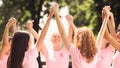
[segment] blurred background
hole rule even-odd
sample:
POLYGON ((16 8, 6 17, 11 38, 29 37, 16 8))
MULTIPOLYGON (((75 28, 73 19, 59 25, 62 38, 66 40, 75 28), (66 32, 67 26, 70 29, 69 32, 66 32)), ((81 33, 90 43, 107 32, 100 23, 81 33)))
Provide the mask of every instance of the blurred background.
MULTIPOLYGON (((116 28, 117 30, 117 28, 120 23, 120 0, 0 0, 0 42, 2 39, 2 37, 5 26, 7 22, 10 17, 15 17, 17 20, 17 28, 20 29, 26 30, 25 25, 27 20, 31 19, 35 20, 33 27, 38 33, 43 28, 47 18, 49 11, 50 6, 54 3, 52 2, 57 2, 59 4, 60 8, 60 15, 62 19, 63 23, 66 22, 65 17, 69 12, 74 18, 74 23, 77 27, 86 26, 93 30, 94 33, 97 37, 97 34, 99 30, 102 23, 101 14, 102 9, 105 5, 109 5, 111 8, 111 12, 113 12, 115 18, 115 22, 116 28)), ((57 29, 53 24, 50 29, 57 29)), ((67 31, 67 24, 64 24, 67 31)), ((54 23, 54 20, 51 21, 54 23)), ((47 31, 50 32, 52 31, 47 31)))

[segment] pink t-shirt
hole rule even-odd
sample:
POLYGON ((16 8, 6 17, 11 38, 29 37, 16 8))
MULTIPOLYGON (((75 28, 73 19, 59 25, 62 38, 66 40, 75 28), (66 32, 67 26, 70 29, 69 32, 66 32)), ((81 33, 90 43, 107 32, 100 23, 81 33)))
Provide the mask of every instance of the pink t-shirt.
POLYGON ((109 49, 111 48, 108 47, 103 49, 102 49, 100 53, 100 58, 101 58, 97 63, 97 67, 95 68, 111 68, 112 60, 113 60, 114 52, 109 49))
POLYGON ((36 47, 32 49, 30 49, 27 51, 25 53, 24 59, 22 64, 23 68, 38 68, 38 64, 37 60, 38 54, 37 48, 36 47))
POLYGON ((58 51, 54 51, 54 54, 52 59, 49 58, 50 54, 49 54, 47 49, 46 48, 47 52, 46 50, 45 54, 43 54, 46 60, 46 68, 68 68, 69 60, 69 53, 66 49, 65 47, 63 48, 58 51))
POLYGON ((4 55, 2 59, 0 59, 0 68, 7 68, 7 63, 8 55, 4 55))
POLYGON ((115 56, 113 64, 113 68, 120 68, 120 52, 117 52, 115 56))
POLYGON ((99 60, 99 53, 95 54, 97 55, 95 56, 93 61, 89 63, 87 63, 85 59, 81 56, 80 51, 81 50, 77 50, 79 49, 73 45, 71 45, 70 50, 69 49, 72 59, 72 68, 96 68, 97 61, 99 60))

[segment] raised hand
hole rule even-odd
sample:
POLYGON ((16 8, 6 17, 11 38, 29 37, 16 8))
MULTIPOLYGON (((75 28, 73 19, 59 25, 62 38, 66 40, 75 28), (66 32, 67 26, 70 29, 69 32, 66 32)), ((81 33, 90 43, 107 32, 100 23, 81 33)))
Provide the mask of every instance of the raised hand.
POLYGON ((34 20, 28 20, 27 23, 26 27, 30 30, 31 29, 33 29, 33 24, 34 20))
POLYGON ((15 22, 16 24, 16 19, 13 17, 12 17, 8 20, 8 24, 7 22, 6 26, 11 27, 15 22))
POLYGON ((12 21, 11 22, 13 23, 12 28, 13 36, 16 31, 16 26, 17 20, 13 17, 12 16, 12 21))
POLYGON ((102 10, 102 19, 103 19, 108 15, 109 15, 110 10, 111 10, 110 6, 105 6, 102 10))
POLYGON ((69 23, 73 23, 73 16, 69 14, 70 15, 66 15, 66 19, 67 19, 69 23))
POLYGON ((74 31, 78 28, 74 25, 74 23, 73 16, 69 14, 69 15, 66 16, 66 18, 70 24, 70 28, 71 26, 74 31))
POLYGON ((51 6, 51 11, 57 12, 59 8, 59 5, 57 3, 53 3, 55 4, 51 6))
POLYGON ((17 20, 13 17, 12 16, 13 27, 16 27, 17 20))

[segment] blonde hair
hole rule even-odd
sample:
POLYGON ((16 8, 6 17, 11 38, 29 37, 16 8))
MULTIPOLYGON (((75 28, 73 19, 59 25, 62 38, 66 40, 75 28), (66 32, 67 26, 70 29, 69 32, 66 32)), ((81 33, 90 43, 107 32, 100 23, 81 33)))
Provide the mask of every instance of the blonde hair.
POLYGON ((74 39, 74 43, 76 46, 80 51, 81 55, 85 58, 87 63, 89 63, 93 60, 95 55, 96 55, 97 51, 95 39, 93 32, 86 27, 81 27, 83 28, 78 28, 75 33, 74 39))

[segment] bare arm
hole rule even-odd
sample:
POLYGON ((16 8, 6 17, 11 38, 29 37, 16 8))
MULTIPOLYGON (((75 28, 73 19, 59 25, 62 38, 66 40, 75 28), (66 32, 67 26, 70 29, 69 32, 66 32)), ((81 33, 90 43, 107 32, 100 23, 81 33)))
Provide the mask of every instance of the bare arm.
POLYGON ((42 51, 40 52, 44 53, 46 48, 44 44, 44 40, 46 33, 48 29, 48 27, 50 23, 50 21, 53 15, 53 11, 50 10, 50 14, 49 15, 46 23, 43 29, 39 38, 36 46, 38 51, 42 51))
POLYGON ((71 26, 69 26, 69 29, 68 38, 71 43, 72 41, 73 30, 71 26))
POLYGON ((71 45, 69 40, 68 39, 66 34, 65 33, 64 27, 63 27, 62 23, 58 14, 58 10, 57 12, 58 6, 55 6, 54 5, 53 10, 55 14, 55 16, 57 23, 58 29, 62 38, 63 42, 68 50, 70 49, 70 45, 71 45), (57 7, 57 10, 56 8, 57 7))
POLYGON ((116 38, 115 25, 114 16, 112 12, 110 12, 110 18, 108 24, 107 24, 111 35, 116 39, 116 38))
POLYGON ((120 44, 109 34, 108 29, 105 31, 105 37, 110 44, 120 52, 120 44))
POLYGON ((12 36, 15 34, 16 30, 16 25, 17 21, 14 17, 13 23, 14 22, 12 26, 12 36))
POLYGON ((70 24, 71 28, 75 31, 77 28, 74 24, 72 15, 67 15, 66 18, 70 24))
POLYGON ((13 24, 13 22, 14 24, 16 19, 12 17, 12 19, 11 17, 5 27, 5 30, 4 31, 2 41, 3 39, 2 46, 2 47, 0 51, 0 57, 1 59, 4 54, 5 56, 5 54, 8 50, 9 45, 10 47, 9 36, 8 38, 9 33, 9 29, 13 24))
POLYGON ((96 39, 96 44, 100 46, 97 47, 101 49, 101 47, 102 43, 101 45, 103 38, 104 34, 107 27, 107 23, 109 18, 109 10, 105 8, 104 11, 106 14, 106 15, 103 21, 102 25, 98 34, 97 41, 96 39))
POLYGON ((78 28, 74 25, 73 20, 73 19, 72 15, 67 15, 66 18, 70 25, 69 24, 69 29, 68 38, 70 42, 72 42, 72 38, 73 32, 74 31, 78 28))
MULTIPOLYGON (((111 33, 111 34, 115 38, 116 35, 115 34, 117 34, 115 33, 115 22, 114 22, 114 18, 112 12, 109 12, 109 19, 108 19, 108 22, 107 25, 111 33)), ((101 49, 106 48, 106 45, 107 45, 107 40, 105 40, 105 38, 103 38, 101 49), (106 41, 106 42, 105 41, 106 41)), ((105 7, 103 8, 103 10, 102 10, 102 20, 104 20, 105 19, 105 13, 103 11, 105 7)), ((111 45, 109 45, 110 49, 115 49, 111 45)))
POLYGON ((39 35, 38 34, 33 28, 33 24, 34 20, 28 20, 27 25, 27 27, 29 31, 34 37, 37 41, 39 39, 39 35))

